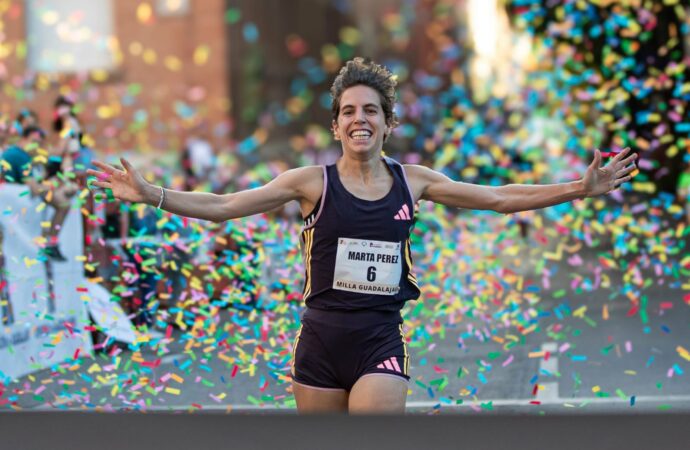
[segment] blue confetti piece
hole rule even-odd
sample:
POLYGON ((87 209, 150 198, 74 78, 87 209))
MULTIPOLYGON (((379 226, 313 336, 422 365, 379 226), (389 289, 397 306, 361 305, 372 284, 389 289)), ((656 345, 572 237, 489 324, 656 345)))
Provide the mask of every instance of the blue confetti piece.
POLYGON ((254 23, 249 22, 244 25, 243 30, 243 37, 245 41, 250 43, 254 43, 258 40, 259 36, 259 31, 254 23))

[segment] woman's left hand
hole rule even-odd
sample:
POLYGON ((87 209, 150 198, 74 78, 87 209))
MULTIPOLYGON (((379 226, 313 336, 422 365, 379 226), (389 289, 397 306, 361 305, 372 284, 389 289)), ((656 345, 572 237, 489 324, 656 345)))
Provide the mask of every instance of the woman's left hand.
POLYGON ((632 177, 631 173, 638 168, 633 162, 638 158, 636 153, 626 157, 630 151, 629 146, 619 153, 607 164, 601 168, 602 157, 601 153, 597 148, 595 151, 594 159, 588 168, 582 180, 586 197, 592 197, 607 193, 617 188, 623 183, 629 181, 632 177))

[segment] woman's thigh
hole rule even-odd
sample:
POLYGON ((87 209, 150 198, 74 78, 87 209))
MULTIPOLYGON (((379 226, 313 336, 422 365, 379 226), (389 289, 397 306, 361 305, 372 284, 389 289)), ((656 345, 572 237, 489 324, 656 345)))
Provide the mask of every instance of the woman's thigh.
POLYGON ((348 392, 343 389, 331 389, 311 387, 293 381, 292 385, 297 405, 298 413, 302 414, 323 413, 347 413, 348 409, 348 392))
POLYGON ((403 378, 391 375, 376 373, 371 373, 363 376, 357 380, 350 393, 349 398, 349 412, 353 414, 404 414, 406 400, 408 389, 408 382, 403 378))

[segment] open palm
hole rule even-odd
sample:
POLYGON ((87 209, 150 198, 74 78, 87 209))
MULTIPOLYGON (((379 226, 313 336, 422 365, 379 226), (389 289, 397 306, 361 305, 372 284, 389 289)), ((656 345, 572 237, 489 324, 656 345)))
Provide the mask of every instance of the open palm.
POLYGON ((119 200, 133 202, 143 202, 145 198, 146 189, 149 185, 144 179, 139 172, 134 169, 129 162, 122 158, 120 160, 125 170, 124 171, 107 164, 97 161, 92 163, 102 171, 98 171, 89 169, 86 174, 97 177, 97 181, 92 182, 92 185, 106 189, 111 189, 113 196, 119 200))
POLYGON ((607 193, 615 189, 632 178, 631 173, 636 169, 636 165, 632 163, 637 159, 637 155, 633 154, 626 157, 630 151, 630 148, 626 148, 619 153, 607 164, 601 168, 602 157, 601 152, 597 149, 595 153, 594 159, 588 168, 583 178, 583 183, 587 197, 595 196, 607 193))

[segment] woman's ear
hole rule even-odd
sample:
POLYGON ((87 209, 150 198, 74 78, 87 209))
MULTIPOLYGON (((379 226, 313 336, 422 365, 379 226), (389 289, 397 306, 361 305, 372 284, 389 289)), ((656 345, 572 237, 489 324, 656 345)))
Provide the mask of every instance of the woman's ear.
POLYGON ((339 141, 340 139, 339 135, 338 134, 338 128, 337 123, 336 121, 332 121, 332 131, 334 140, 339 141))

